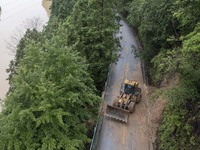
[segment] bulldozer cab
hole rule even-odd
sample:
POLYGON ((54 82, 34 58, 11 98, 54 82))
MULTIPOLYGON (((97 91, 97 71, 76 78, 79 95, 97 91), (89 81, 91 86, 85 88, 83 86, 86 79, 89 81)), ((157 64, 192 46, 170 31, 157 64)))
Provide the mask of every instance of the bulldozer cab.
POLYGON ((125 84, 124 89, 124 93, 127 94, 133 94, 134 92, 134 86, 127 84, 125 84))
POLYGON ((124 93, 127 94, 131 94, 136 95, 136 93, 138 86, 138 82, 134 81, 135 80, 130 80, 126 79, 124 82, 124 93))

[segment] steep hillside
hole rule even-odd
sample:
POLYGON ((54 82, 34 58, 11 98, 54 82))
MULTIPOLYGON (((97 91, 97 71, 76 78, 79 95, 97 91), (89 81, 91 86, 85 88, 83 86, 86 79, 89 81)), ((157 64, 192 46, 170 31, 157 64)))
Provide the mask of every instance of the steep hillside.
POLYGON ((178 81, 175 87, 165 90, 162 93, 168 101, 164 113, 163 118, 158 131, 158 135, 157 139, 158 143, 158 149, 200 149, 200 130, 199 126, 200 122, 200 85, 199 87, 200 79, 200 8, 200 2, 197 0, 192 1, 186 0, 171 0, 167 1, 153 0, 127 0, 123 8, 124 9, 119 9, 123 14, 127 15, 127 19, 132 26, 137 29, 144 49, 137 55, 145 60, 146 67, 148 70, 149 84, 162 88, 166 85, 165 83, 176 77, 178 81))

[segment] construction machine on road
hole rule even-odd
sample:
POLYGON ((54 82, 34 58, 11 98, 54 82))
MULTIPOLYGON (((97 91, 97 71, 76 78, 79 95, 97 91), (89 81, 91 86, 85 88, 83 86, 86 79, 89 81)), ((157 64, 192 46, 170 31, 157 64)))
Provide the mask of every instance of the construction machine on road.
POLYGON ((141 88, 139 88, 139 84, 137 81, 131 80, 126 79, 123 84, 121 88, 120 94, 114 101, 112 105, 107 105, 106 111, 105 115, 107 116, 115 119, 126 123, 128 122, 128 118, 130 113, 133 113, 136 102, 137 104, 141 99, 141 88))

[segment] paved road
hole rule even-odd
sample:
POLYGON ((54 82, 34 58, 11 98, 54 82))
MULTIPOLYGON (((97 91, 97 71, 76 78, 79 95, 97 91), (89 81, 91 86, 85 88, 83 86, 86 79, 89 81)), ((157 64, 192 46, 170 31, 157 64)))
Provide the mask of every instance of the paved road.
MULTIPOLYGON (((129 116, 128 124, 122 123, 104 116, 103 121, 102 127, 98 143, 97 150, 147 150, 151 149, 150 147, 150 143, 148 139, 146 127, 147 122, 145 100, 142 99, 140 103, 136 105, 136 109, 134 113, 129 116)), ((120 42, 122 47, 122 51, 120 53, 121 57, 117 63, 112 65, 111 75, 110 80, 108 83, 107 91, 105 93, 105 103, 112 104, 113 100, 116 98, 119 93, 122 82, 126 79, 133 79, 139 81, 141 86, 143 87, 143 81, 141 68, 141 64, 139 59, 134 58, 134 51, 138 46, 137 41, 132 31, 126 23, 122 19, 120 22, 121 26, 119 36, 123 37, 120 42)), ((105 112, 105 106, 104 109, 105 112)))

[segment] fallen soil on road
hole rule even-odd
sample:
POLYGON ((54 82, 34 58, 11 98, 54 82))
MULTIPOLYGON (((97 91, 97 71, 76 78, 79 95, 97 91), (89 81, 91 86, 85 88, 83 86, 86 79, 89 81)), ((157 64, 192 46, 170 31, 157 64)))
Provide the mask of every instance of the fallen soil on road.
POLYGON ((162 115, 166 104, 167 104, 167 100, 166 97, 162 96, 162 94, 161 94, 156 97, 155 98, 155 93, 157 93, 159 89, 159 91, 160 91, 172 88, 173 87, 178 83, 178 80, 175 76, 174 78, 167 82, 168 83, 163 83, 161 88, 157 88, 152 86, 148 86, 144 85, 143 88, 144 94, 143 92, 144 97, 143 101, 145 101, 146 111, 144 112, 148 112, 146 114, 147 123, 146 121, 146 127, 140 127, 146 129, 145 131, 144 129, 144 134, 153 145, 155 144, 156 140, 157 131, 160 123, 162 119, 162 115))

